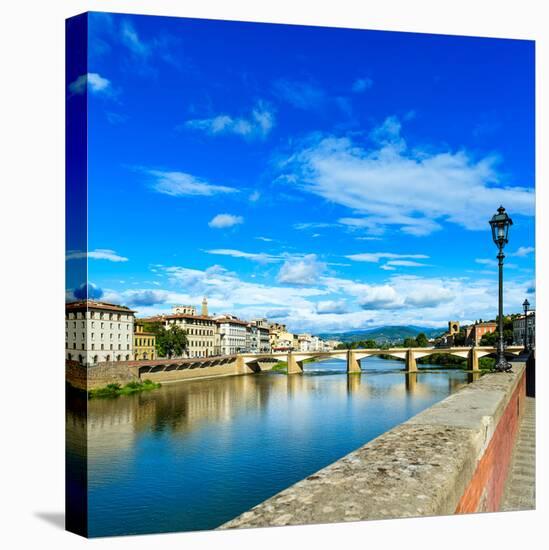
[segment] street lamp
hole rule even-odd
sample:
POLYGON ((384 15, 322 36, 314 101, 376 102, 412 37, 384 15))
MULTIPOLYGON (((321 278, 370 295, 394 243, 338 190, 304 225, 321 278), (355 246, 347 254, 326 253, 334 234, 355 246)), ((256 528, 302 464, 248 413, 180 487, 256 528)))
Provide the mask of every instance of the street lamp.
POLYGON ((524 311, 524 321, 525 325, 524 334, 524 352, 527 353, 529 352, 529 347, 528 322, 528 309, 530 305, 530 304, 526 298, 525 300, 522 305, 523 305, 524 311))
POLYGON ((508 243, 508 235, 509 227, 513 224, 512 220, 505 211, 504 207, 500 206, 495 214, 489 222, 491 227, 493 240, 499 250, 497 257, 499 268, 499 315, 498 322, 499 338, 497 348, 497 357, 495 370, 501 372, 510 371, 511 365, 505 360, 505 346, 503 332, 503 261, 505 257, 503 250, 504 246, 508 243))

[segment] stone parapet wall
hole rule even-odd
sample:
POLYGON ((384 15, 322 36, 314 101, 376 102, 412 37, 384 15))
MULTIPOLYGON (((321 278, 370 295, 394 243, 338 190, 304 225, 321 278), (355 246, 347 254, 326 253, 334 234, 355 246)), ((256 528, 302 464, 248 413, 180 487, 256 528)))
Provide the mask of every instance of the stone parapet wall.
POLYGON ((107 363, 95 366, 86 367, 71 361, 66 361, 66 381, 75 388, 88 391, 92 389, 100 388, 112 383, 118 383, 123 385, 135 380, 139 379, 136 369, 129 366, 123 363, 107 363))
POLYGON ((525 396, 525 364, 515 363, 512 372, 488 374, 332 464, 301 481, 225 524, 220 528, 261 527, 441 515, 469 512, 498 510, 525 396))
MULTIPOLYGON (((149 379, 156 382, 171 382, 204 378, 246 374, 261 371, 271 370, 277 362, 260 362, 249 366, 239 362, 235 355, 231 360, 220 365, 196 366, 192 368, 165 370, 154 372, 148 372, 138 367, 141 363, 136 361, 107 363, 86 367, 74 361, 66 361, 66 381, 73 387, 87 391, 103 387, 112 383, 126 384, 132 381, 149 379)), ((207 359, 188 360, 188 364, 198 365, 202 362, 207 363, 207 359)), ((151 361, 151 365, 162 364, 170 365, 170 361, 163 360, 151 361)))

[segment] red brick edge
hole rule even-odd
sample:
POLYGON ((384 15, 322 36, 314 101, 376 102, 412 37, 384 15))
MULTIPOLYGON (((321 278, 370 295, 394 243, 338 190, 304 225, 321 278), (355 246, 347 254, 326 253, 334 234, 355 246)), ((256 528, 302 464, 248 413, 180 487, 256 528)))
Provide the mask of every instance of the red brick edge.
POLYGON ((525 393, 525 373, 523 372, 520 380, 500 420, 488 446, 482 457, 470 482, 458 504, 455 513, 493 512, 499 510, 500 501, 503 493, 513 449, 519 425, 519 420, 523 413, 525 393))

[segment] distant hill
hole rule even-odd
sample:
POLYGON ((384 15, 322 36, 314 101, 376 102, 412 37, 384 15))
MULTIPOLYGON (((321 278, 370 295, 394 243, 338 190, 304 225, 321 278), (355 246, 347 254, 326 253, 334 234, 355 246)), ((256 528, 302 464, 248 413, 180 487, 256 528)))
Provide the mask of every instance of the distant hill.
POLYGON ((344 332, 342 333, 328 333, 319 335, 323 339, 336 339, 345 342, 350 342, 366 340, 370 339, 375 340, 378 344, 402 342, 406 337, 415 338, 421 331, 429 338, 437 337, 446 331, 446 327, 436 328, 432 328, 409 325, 404 326, 386 326, 369 329, 344 332))

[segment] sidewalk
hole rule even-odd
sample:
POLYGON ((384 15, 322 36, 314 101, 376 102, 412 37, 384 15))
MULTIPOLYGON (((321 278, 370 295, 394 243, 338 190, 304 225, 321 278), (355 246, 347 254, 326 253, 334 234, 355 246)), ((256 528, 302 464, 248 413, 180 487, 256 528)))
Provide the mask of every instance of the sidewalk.
POLYGON ((535 398, 526 397, 525 407, 511 461, 509 474, 500 506, 501 511, 535 510, 535 398))

